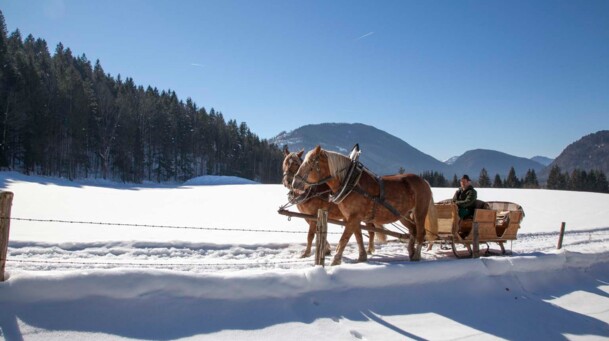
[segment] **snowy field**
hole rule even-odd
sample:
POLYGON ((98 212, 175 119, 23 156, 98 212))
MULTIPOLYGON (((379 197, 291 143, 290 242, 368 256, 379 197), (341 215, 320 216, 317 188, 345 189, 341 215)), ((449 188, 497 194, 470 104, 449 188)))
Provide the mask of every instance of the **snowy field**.
MULTIPOLYGON (((95 181, 70 182, 64 180, 1 172, 0 188, 14 192, 6 282, 0 283, 0 336, 7 340, 207 339, 218 340, 413 340, 498 339, 523 340, 596 340, 609 338, 609 194, 537 190, 478 189, 480 200, 511 201, 522 205, 526 213, 518 239, 511 246, 512 255, 459 260, 448 251, 437 248, 423 254, 422 262, 408 263, 405 244, 391 240, 379 246, 367 264, 356 264, 357 250, 354 241, 348 246, 342 266, 321 268, 313 266, 313 258, 299 259, 304 247, 306 227, 304 220, 277 215, 277 209, 286 202, 286 189, 279 185, 246 184, 235 178, 199 178, 181 186, 129 185, 95 181), (562 221, 567 225, 563 251, 555 250, 562 221)), ((451 197, 455 189, 434 188, 435 201, 451 197)), ((330 224, 328 239, 334 246, 343 228, 330 224)))

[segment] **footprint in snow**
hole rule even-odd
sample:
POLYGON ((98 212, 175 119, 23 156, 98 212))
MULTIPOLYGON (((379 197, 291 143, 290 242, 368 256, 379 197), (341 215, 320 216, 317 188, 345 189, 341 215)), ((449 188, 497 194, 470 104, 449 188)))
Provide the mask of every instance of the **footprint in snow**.
POLYGON ((362 334, 354 330, 351 330, 350 332, 352 336, 353 336, 358 339, 362 339, 364 338, 362 334))

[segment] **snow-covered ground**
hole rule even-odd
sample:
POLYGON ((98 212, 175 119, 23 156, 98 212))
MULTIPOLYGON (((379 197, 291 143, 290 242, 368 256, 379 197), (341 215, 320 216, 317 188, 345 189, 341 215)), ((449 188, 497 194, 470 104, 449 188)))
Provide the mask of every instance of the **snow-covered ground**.
MULTIPOLYGON (((126 185, 95 181, 69 182, 63 180, 1 172, 0 188, 14 192, 6 282, 0 283, 0 335, 8 340, 91 339, 210 339, 219 340, 266 339, 379 340, 425 339, 440 340, 467 339, 559 339, 588 340, 609 338, 609 194, 536 190, 478 189, 480 199, 518 202, 526 212, 518 240, 511 245, 513 256, 458 260, 448 251, 437 248, 424 254, 422 262, 408 263, 405 245, 392 240, 377 246, 377 253, 364 264, 354 263, 358 253, 353 242, 347 249, 343 266, 315 268, 312 258, 298 258, 304 247, 306 226, 304 220, 277 215, 277 209, 286 202, 286 190, 280 185, 241 184, 235 179, 198 179, 184 186, 126 185), (563 250, 557 251, 558 231, 563 220, 568 225, 563 250)), ((434 188, 434 197, 438 201, 452 196, 454 189, 434 188)), ((336 244, 342 228, 330 224, 329 242, 336 244)))

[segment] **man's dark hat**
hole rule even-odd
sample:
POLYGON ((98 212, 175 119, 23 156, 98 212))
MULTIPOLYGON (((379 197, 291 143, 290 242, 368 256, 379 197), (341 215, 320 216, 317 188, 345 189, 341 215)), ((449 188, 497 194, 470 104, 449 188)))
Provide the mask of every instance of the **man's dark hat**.
POLYGON ((464 179, 468 181, 471 181, 468 175, 466 174, 464 174, 461 179, 463 180, 464 179))

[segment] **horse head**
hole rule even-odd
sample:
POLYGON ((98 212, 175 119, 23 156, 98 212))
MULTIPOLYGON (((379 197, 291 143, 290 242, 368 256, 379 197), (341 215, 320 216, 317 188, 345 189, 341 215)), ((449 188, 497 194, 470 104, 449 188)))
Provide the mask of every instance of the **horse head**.
POLYGON ((309 152, 295 174, 292 183, 292 187, 296 190, 304 190, 312 186, 324 184, 332 179, 328 162, 327 152, 323 151, 319 145, 309 152))
POLYGON ((302 156, 304 153, 304 149, 298 152, 290 152, 287 146, 285 146, 283 151, 284 153, 284 159, 282 165, 283 175, 282 182, 284 186, 290 190, 293 190, 292 186, 292 182, 295 174, 302 163, 302 156))

